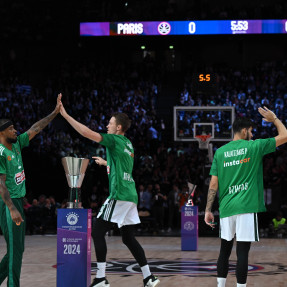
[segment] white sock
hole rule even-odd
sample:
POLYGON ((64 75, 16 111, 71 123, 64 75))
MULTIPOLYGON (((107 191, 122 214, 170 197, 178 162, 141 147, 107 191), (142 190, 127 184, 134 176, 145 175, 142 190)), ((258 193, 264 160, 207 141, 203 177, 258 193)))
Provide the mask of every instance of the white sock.
POLYGON ((237 287, 246 287, 247 286, 245 282, 245 284, 241 284, 237 283, 237 287))
POLYGON ((98 270, 97 271, 96 278, 101 278, 105 277, 106 262, 97 262, 97 266, 98 270))
POLYGON ((226 278, 217 278, 217 287, 225 287, 226 282, 226 278))
POLYGON ((151 274, 150 270, 149 265, 146 265, 142 267, 141 268, 143 275, 143 277, 144 279, 150 276, 151 274))

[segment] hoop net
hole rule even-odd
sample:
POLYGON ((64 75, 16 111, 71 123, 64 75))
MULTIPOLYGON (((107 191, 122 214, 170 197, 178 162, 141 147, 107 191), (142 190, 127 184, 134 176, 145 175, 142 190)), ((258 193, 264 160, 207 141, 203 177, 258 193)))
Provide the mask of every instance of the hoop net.
POLYGON ((199 144, 199 149, 206 149, 207 151, 209 144, 209 143, 211 139, 211 135, 199 135, 195 136, 195 137, 199 144))

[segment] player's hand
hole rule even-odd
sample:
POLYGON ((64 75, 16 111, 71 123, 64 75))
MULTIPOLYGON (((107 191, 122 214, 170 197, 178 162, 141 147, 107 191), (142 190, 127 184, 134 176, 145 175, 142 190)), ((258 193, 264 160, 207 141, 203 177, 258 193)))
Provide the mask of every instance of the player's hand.
POLYGON ((206 224, 212 227, 213 228, 215 227, 214 218, 214 216, 212 212, 208 211, 206 211, 205 214, 205 219, 204 219, 206 224))
POLYGON ((24 221, 21 215, 18 210, 14 207, 13 209, 10 209, 10 213, 12 220, 17 224, 15 225, 19 225, 24 221))
POLYGON ((274 122, 277 117, 276 117, 275 113, 270 110, 266 107, 264 106, 263 108, 261 107, 258 108, 258 112, 263 116, 263 120, 267 122, 274 122))
POLYGON ((92 157, 98 165, 102 165, 106 166, 107 164, 107 163, 103 158, 99 157, 92 157))
POLYGON ((60 95, 60 105, 59 110, 61 114, 65 119, 66 115, 67 117, 68 115, 65 109, 61 100, 62 96, 62 94, 58 94, 60 95))
POLYGON ((62 94, 60 94, 62 93, 58 94, 56 107, 55 108, 55 112, 58 113, 60 112, 61 102, 62 94))

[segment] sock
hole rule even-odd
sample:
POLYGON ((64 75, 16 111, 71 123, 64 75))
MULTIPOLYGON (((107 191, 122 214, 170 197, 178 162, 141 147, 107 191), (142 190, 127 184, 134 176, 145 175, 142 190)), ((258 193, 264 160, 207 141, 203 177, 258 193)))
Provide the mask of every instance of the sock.
POLYGON ((226 278, 217 278, 217 287, 225 287, 226 282, 226 278))
POLYGON ((149 265, 146 265, 142 267, 141 268, 143 275, 143 277, 144 279, 150 276, 151 274, 150 270, 149 265))
POLYGON ((97 262, 97 269, 98 269, 97 271, 96 278, 101 278, 105 277, 106 262, 97 262))
POLYGON ((244 284, 237 283, 237 287, 246 287, 247 286, 246 283, 244 284))

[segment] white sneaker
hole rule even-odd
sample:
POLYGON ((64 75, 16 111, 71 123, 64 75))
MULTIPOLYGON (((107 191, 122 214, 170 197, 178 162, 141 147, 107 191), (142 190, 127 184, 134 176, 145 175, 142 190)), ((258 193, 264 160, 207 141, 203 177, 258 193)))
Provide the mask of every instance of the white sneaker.
POLYGON ((155 287, 159 285, 160 281, 156 276, 152 275, 150 275, 150 276, 146 278, 142 281, 144 281, 144 287, 155 287))
POLYGON ((94 279, 91 285, 89 286, 92 287, 110 287, 110 285, 107 279, 105 277, 103 278, 94 278, 94 279))

